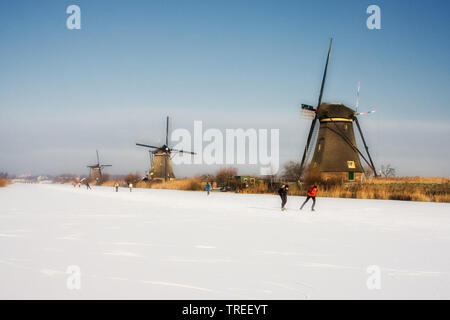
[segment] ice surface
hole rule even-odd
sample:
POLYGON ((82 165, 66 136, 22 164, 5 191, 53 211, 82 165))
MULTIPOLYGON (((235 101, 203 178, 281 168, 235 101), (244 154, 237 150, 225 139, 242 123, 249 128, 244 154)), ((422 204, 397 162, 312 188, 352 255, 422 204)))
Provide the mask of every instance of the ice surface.
POLYGON ((368 299, 417 298, 450 299, 450 204, 372 200, 318 198, 315 213, 309 211, 310 203, 302 212, 298 210, 303 197, 288 197, 287 213, 281 213, 279 196, 272 195, 248 195, 228 193, 212 193, 146 189, 135 189, 130 193, 126 187, 116 193, 112 187, 75 188, 69 185, 37 185, 16 184, 0 189, 0 298, 117 299, 318 299, 351 298, 368 299), (81 290, 68 290, 66 283, 68 266, 76 265, 81 269, 81 290), (370 275, 366 269, 373 264, 381 268, 381 290, 369 290, 366 283, 370 275))

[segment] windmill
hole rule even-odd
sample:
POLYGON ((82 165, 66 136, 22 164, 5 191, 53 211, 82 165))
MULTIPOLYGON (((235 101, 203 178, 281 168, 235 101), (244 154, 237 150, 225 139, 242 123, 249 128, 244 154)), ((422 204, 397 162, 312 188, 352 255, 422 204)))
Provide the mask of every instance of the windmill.
POLYGON ((172 167, 171 160, 171 154, 182 153, 195 155, 195 153, 189 151, 174 149, 169 146, 169 117, 167 117, 166 122, 166 131, 165 144, 161 146, 155 146, 139 143, 135 145, 149 148, 150 159, 151 163, 151 168, 148 173, 147 178, 149 180, 162 180, 166 181, 175 178, 172 167))
MULTIPOLYGON (((316 124, 319 122, 319 126, 314 151, 309 168, 320 173, 321 177, 326 179, 331 178, 338 178, 351 181, 360 178, 364 171, 361 162, 360 158, 364 160, 373 172, 376 177, 377 175, 376 170, 358 120, 357 116, 365 113, 359 113, 352 109, 340 103, 322 103, 322 97, 326 79, 328 65, 332 46, 332 39, 330 39, 328 53, 324 70, 320 92, 317 107, 302 104, 302 114, 309 114, 312 120, 301 162, 301 173, 303 174, 306 162, 311 150, 311 142, 316 124), (353 126, 355 122, 366 152, 367 158, 357 146, 353 126)), ((358 90, 357 106, 359 103, 359 88, 358 90)))
POLYGON ((103 168, 107 167, 111 167, 113 165, 104 164, 100 164, 99 155, 98 150, 96 150, 97 158, 97 164, 93 165, 89 165, 87 166, 90 170, 90 177, 94 179, 98 182, 98 181, 102 180, 102 172, 103 168))

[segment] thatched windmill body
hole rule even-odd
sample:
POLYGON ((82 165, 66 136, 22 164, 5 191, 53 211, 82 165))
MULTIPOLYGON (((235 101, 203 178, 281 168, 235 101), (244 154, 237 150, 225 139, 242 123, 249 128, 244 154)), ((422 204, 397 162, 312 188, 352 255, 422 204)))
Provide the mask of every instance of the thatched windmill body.
POLYGON ((136 143, 137 146, 145 147, 151 149, 149 150, 151 165, 151 167, 147 174, 147 180, 162 180, 167 181, 175 178, 173 171, 171 160, 172 155, 179 153, 183 153, 190 154, 194 155, 195 153, 189 151, 174 149, 169 146, 169 117, 167 117, 166 122, 166 131, 165 144, 161 146, 156 146, 145 144, 140 143, 136 143))
POLYGON ((316 108, 308 105, 302 105, 302 111, 311 115, 312 121, 301 162, 301 169, 303 174, 306 164, 306 160, 311 149, 311 142, 316 124, 319 122, 319 125, 316 142, 309 169, 318 173, 323 179, 334 178, 350 181, 360 179, 364 171, 360 159, 364 160, 376 176, 377 174, 358 120, 359 113, 352 109, 340 103, 322 103, 322 98, 330 55, 332 44, 332 40, 330 40, 329 48, 322 81, 318 103, 316 108), (366 152, 365 156, 357 146, 354 132, 353 123, 355 122, 366 152))
POLYGON ((106 167, 110 167, 113 165, 105 164, 100 164, 99 154, 98 150, 96 150, 97 158, 97 164, 87 166, 90 170, 90 175, 89 173, 90 178, 98 182, 102 180, 102 170, 106 167))

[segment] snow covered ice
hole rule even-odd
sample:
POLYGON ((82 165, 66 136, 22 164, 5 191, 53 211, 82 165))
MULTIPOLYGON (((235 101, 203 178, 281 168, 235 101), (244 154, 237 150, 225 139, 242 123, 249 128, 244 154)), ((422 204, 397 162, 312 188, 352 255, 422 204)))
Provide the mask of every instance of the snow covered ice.
POLYGON ((75 299, 343 299, 351 298, 364 299, 450 299, 450 204, 372 200, 318 198, 315 213, 310 211, 311 202, 301 211, 297 210, 305 197, 288 197, 287 213, 280 212, 280 198, 275 195, 259 195, 193 192, 149 189, 134 189, 131 193, 124 187, 117 194, 112 187, 75 188, 70 185, 37 185, 16 184, 0 189, 0 298, 75 299), (81 273, 79 290, 68 290, 68 266, 79 266, 81 273), (373 264, 381 269, 380 289, 369 290, 367 282, 371 275, 366 269, 373 264))

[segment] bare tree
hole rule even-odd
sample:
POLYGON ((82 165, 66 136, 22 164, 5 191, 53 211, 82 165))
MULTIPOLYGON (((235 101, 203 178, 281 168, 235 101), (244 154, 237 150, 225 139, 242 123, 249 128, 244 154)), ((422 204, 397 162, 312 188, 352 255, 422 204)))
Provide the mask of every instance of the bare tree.
POLYGON ((290 182, 296 181, 296 182, 300 180, 301 172, 301 162, 290 161, 284 165, 284 169, 283 171, 282 178, 287 181, 292 181, 290 182))
POLYGON ((381 175, 385 177, 394 177, 396 176, 396 172, 395 168, 394 168, 389 164, 385 165, 382 165, 381 168, 381 175))
POLYGON ((132 184, 135 186, 140 180, 141 182, 141 177, 139 173, 138 172, 134 173, 136 174, 130 173, 125 176, 125 181, 127 185, 132 184))
POLYGON ((232 182, 237 174, 237 169, 235 168, 229 167, 231 168, 224 168, 220 170, 216 173, 216 182, 220 185, 224 185, 229 186, 232 182))

